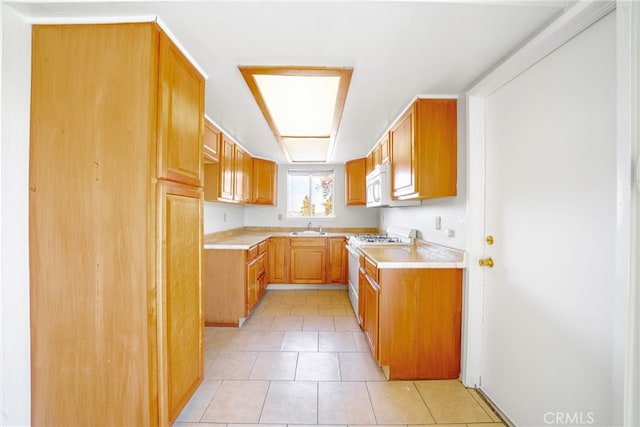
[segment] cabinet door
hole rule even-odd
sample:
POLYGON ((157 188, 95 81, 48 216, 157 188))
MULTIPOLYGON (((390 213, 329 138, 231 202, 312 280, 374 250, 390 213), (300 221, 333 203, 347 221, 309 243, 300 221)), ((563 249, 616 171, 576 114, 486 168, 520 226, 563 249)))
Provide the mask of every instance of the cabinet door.
POLYGON ((252 156, 245 152, 245 156, 243 166, 244 179, 243 182, 243 193, 242 202, 250 205, 252 198, 253 174, 253 164, 254 160, 252 156))
POLYGON ((267 160, 255 158, 253 161, 253 173, 252 182, 253 194, 252 203, 254 204, 267 205, 276 205, 277 197, 277 165, 275 162, 267 160))
POLYGON ((236 146, 235 149, 235 156, 234 167, 233 167, 235 176, 233 200, 237 202, 244 202, 245 180, 245 165, 246 157, 247 153, 243 150, 236 146))
POLYGON ((290 260, 291 264, 291 282, 303 284, 321 284, 326 283, 326 251, 325 247, 292 247, 290 260))
POLYGON ((378 326, 379 302, 378 298, 379 292, 379 287, 369 276, 365 275, 364 278, 364 310, 365 312, 363 322, 365 334, 373 355, 376 360, 379 360, 378 349, 378 326))
POLYGON ((289 241, 289 237, 270 237, 270 246, 269 253, 270 257, 269 268, 269 283, 289 283, 289 260, 290 254, 289 241))
POLYGON ((390 163, 389 140, 389 136, 387 132, 384 137, 379 141, 380 157, 380 164, 386 164, 390 163))
POLYGON ((415 193, 415 180, 416 168, 413 145, 413 110, 410 108, 398 121, 390 131, 391 163, 391 175, 392 193, 393 197, 397 197, 409 195, 415 193))
POLYGON ((160 75, 158 99, 158 138, 159 142, 158 155, 158 174, 160 178, 195 186, 202 186, 202 175, 204 116, 204 79, 199 73, 165 35, 160 36, 160 56, 159 63, 160 75))
POLYGON ((345 182, 346 186, 345 193, 345 201, 346 205, 366 205, 366 158, 362 158, 349 161, 345 163, 345 182))
POLYGON ((348 254, 345 246, 347 241, 341 237, 340 237, 326 239, 328 240, 329 255, 328 272, 328 279, 329 283, 333 283, 346 284, 347 282, 348 254))
POLYGON ((205 124, 204 133, 204 142, 203 153, 205 157, 213 161, 219 161, 220 154, 219 149, 220 140, 221 136, 221 131, 216 127, 210 121, 205 119, 204 124, 205 124))
POLYGON ((374 168, 374 155, 372 150, 365 159, 365 174, 368 175, 374 168))
POLYGON ((245 316, 248 316, 258 299, 259 286, 258 277, 258 262, 257 258, 250 261, 247 266, 246 287, 246 292, 245 296, 246 302, 246 307, 245 316))
POLYGON ((236 145, 223 134, 221 139, 220 148, 219 181, 219 198, 223 201, 234 201, 235 181, 235 163, 236 145))
POLYGON ((203 209, 202 192, 195 188, 176 184, 160 184, 159 189, 159 223, 161 231, 157 243, 161 262, 158 272, 159 283, 157 288, 160 294, 157 307, 160 332, 159 381, 167 392, 168 403, 167 407, 169 420, 174 421, 203 378, 203 327, 204 321, 202 291, 203 259, 202 224, 203 209))

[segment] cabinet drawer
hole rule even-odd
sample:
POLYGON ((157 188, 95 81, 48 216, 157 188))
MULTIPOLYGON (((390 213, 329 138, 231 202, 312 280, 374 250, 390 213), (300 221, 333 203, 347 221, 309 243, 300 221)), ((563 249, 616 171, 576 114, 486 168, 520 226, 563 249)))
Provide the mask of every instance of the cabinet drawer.
POLYGON ((296 237, 290 239, 290 247, 326 247, 326 238, 318 237, 296 237))
POLYGON ((247 257, 247 261, 253 260, 253 259, 257 257, 258 253, 258 245, 253 245, 255 246, 250 247, 248 251, 247 257))
POLYGON ((373 261, 366 257, 365 258, 365 268, 367 275, 368 275, 376 282, 378 282, 378 270, 377 266, 373 261))
POLYGON ((264 241, 259 243, 258 246, 258 252, 259 254, 263 254, 266 253, 269 244, 267 239, 264 241))

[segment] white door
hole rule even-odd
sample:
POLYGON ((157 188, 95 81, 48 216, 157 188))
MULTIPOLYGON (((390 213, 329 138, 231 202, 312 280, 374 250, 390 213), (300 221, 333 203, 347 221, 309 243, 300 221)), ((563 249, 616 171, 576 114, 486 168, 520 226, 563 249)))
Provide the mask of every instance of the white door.
POLYGON ((481 390, 517 425, 610 424, 612 414, 610 390, 612 370, 611 339, 614 273, 616 178, 615 14, 611 13, 491 95, 486 98, 486 166, 485 233, 494 237, 494 245, 485 244, 485 256, 493 259, 494 267, 485 269, 481 378, 481 390))

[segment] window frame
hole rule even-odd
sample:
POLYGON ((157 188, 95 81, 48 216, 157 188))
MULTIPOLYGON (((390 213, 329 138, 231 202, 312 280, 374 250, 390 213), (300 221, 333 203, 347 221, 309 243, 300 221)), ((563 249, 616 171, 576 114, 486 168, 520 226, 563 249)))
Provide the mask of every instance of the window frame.
POLYGON ((286 204, 286 213, 285 215, 287 219, 304 219, 308 220, 313 219, 336 219, 336 209, 335 202, 336 198, 335 191, 335 187, 336 173, 335 168, 309 169, 303 168, 287 169, 286 204), (291 209, 291 201, 292 193, 290 180, 291 176, 305 176, 309 178, 309 186, 306 194, 311 199, 313 192, 313 182, 312 177, 320 177, 327 176, 331 174, 332 180, 331 196, 332 202, 332 215, 311 215, 310 210, 308 215, 290 215, 291 209))

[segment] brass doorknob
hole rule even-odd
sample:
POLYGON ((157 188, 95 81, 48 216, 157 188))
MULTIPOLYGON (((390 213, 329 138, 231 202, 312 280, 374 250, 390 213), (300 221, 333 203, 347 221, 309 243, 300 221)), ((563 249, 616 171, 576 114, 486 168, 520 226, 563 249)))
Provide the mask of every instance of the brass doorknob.
POLYGON ((489 258, 483 258, 478 261, 480 266, 492 268, 494 266, 494 262, 491 257, 487 257, 489 258))

